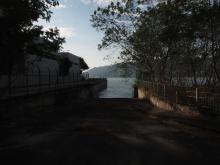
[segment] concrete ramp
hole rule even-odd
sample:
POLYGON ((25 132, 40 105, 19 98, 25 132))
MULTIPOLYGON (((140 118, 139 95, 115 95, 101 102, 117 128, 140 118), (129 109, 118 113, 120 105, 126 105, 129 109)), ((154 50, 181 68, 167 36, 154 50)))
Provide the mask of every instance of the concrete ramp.
POLYGON ((171 165, 202 164, 218 164, 220 161, 219 153, 220 149, 220 123, 219 119, 207 118, 200 116, 188 116, 174 112, 154 110, 150 105, 142 101, 134 99, 98 99, 89 101, 81 105, 71 104, 63 106, 43 107, 33 114, 33 109, 29 109, 22 115, 12 116, 1 120, 0 162, 2 165, 21 164, 26 165, 45 165, 59 165, 63 164, 68 165, 125 165, 150 165, 167 164, 171 165))

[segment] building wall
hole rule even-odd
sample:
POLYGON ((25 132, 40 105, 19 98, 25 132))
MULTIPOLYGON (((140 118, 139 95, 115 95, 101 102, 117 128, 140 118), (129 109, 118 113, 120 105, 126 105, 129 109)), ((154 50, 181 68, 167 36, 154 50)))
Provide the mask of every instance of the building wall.
MULTIPOLYGON (((28 82, 28 85, 50 84, 54 84, 58 82, 78 81, 82 78, 80 74, 80 64, 79 57, 69 53, 61 53, 57 54, 53 54, 59 58, 52 58, 40 57, 39 57, 35 55, 30 55, 26 62, 26 65, 28 69, 28 74, 23 74, 19 73, 11 75, 11 86, 25 86, 28 82), (59 74, 59 63, 58 59, 64 57, 68 58, 72 63, 72 65, 69 70, 69 74, 65 76, 64 77, 59 74)), ((0 79, 0 88, 4 88, 8 87, 9 83, 9 81, 8 76, 1 76, 0 79)))

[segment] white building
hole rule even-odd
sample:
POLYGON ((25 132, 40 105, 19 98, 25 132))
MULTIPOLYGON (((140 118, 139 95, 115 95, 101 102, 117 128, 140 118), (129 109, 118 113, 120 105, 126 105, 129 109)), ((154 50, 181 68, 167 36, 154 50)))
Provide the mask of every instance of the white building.
MULTIPOLYGON (((12 75, 11 80, 11 86, 15 87, 20 86, 26 86, 27 84, 30 86, 39 85, 56 84, 72 82, 81 80, 82 77, 80 73, 80 62, 79 57, 67 52, 63 52, 61 53, 52 53, 42 57, 34 55, 30 55, 26 61, 25 65, 26 67, 27 73, 16 73, 12 75), (65 60, 63 59, 70 61, 71 65, 68 70, 68 74, 62 74, 61 72, 62 60, 65 60)), ((0 88, 7 88, 9 83, 8 76, 1 76, 0 79, 0 88)))
POLYGON ((63 52, 61 53, 54 53, 45 57, 41 57, 34 55, 29 56, 28 60, 27 58, 26 66, 29 71, 29 73, 38 73, 39 71, 39 69, 42 74, 49 74, 49 71, 54 74, 58 73, 56 72, 60 73, 60 69, 61 61, 65 58, 67 58, 72 64, 72 65, 69 69, 69 74, 73 74, 73 73, 77 74, 80 73, 80 64, 79 57, 67 52, 63 52))

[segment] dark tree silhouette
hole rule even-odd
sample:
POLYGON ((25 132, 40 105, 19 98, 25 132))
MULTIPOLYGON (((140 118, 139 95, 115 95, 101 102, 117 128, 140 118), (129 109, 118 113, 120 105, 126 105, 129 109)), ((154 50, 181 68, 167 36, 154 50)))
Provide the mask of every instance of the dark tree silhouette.
POLYGON ((57 0, 8 0, 4 1, 0 1, 0 46, 1 50, 0 61, 0 75, 5 74, 10 74, 14 71, 22 70, 26 69, 24 64, 25 60, 29 54, 43 55, 47 52, 54 51, 58 51, 65 40, 59 36, 59 31, 57 28, 53 29, 49 29, 48 31, 44 31, 42 26, 34 25, 34 22, 40 18, 49 21, 52 13, 50 8, 59 4, 57 0))
POLYGON ((111 2, 108 6, 98 7, 91 17, 92 26, 98 30, 105 33, 99 48, 106 48, 112 46, 119 46, 121 50, 121 54, 120 58, 125 62, 131 62, 135 64, 139 74, 139 78, 152 81, 175 83, 184 85, 188 83, 186 80, 191 80, 190 84, 197 86, 203 84, 212 86, 220 84, 220 0, 161 0, 156 4, 149 6, 150 0, 124 0, 111 2))

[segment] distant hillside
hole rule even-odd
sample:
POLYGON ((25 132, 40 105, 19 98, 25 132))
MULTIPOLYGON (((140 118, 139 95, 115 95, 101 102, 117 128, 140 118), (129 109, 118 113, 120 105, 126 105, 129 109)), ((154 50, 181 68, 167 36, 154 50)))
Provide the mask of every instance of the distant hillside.
POLYGON ((125 67, 125 64, 121 65, 123 64, 115 64, 113 65, 97 67, 91 69, 85 72, 89 73, 89 74, 91 78, 96 78, 107 77, 105 78, 112 77, 135 77, 135 67, 133 65, 129 64, 128 63, 125 67))

